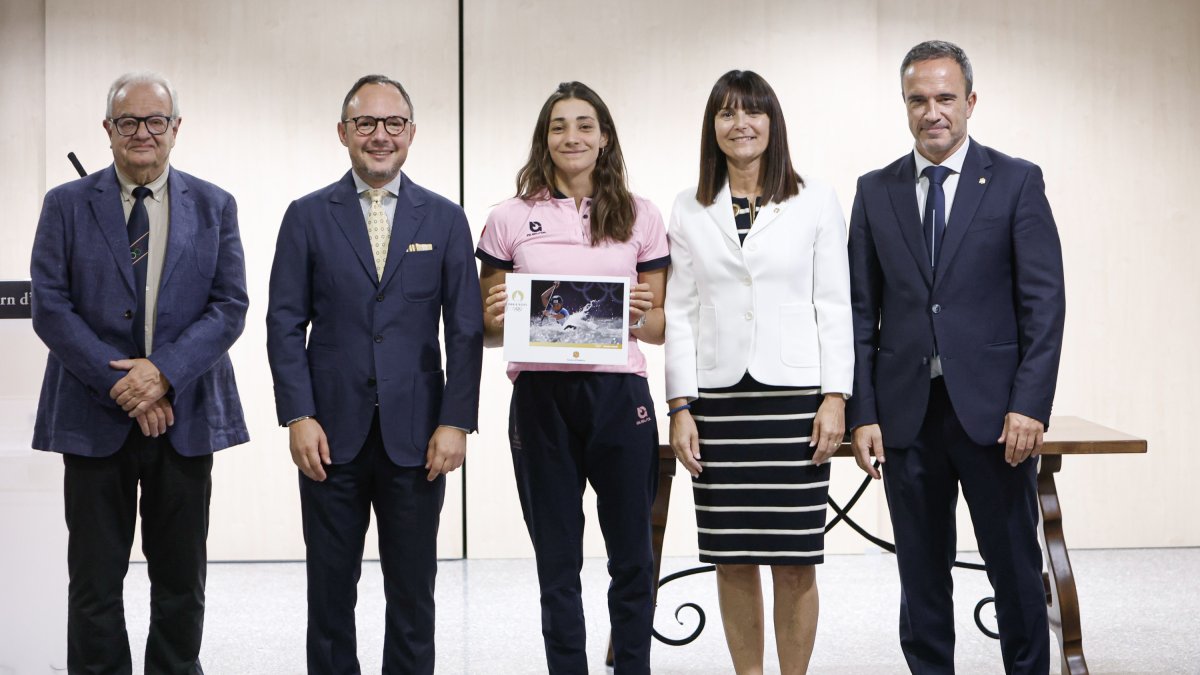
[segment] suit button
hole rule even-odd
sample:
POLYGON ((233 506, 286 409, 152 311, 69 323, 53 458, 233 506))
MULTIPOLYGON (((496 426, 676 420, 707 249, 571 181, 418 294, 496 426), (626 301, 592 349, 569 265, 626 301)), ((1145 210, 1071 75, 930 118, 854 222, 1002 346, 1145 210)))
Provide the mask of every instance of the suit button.
POLYGON ((132 319, 133 317, 133 311, 131 310, 127 310, 123 313, 123 317, 126 319, 132 319))
POLYGON ((938 314, 940 313, 942 309, 940 305, 941 304, 934 304, 931 309, 932 313, 934 314, 938 314))
POLYGON ((379 294, 378 296, 377 294, 376 300, 377 302, 381 302, 383 301, 385 296, 383 294, 379 294))
POLYGON ((368 377, 370 378, 367 378, 367 386, 372 388, 376 386, 377 383, 376 378, 372 377, 368 377))
POLYGON ((928 365, 930 360, 929 357, 923 357, 922 360, 922 365, 928 365))
POLYGON ((380 334, 374 336, 374 341, 377 343, 382 343, 384 339, 382 335, 380 334))

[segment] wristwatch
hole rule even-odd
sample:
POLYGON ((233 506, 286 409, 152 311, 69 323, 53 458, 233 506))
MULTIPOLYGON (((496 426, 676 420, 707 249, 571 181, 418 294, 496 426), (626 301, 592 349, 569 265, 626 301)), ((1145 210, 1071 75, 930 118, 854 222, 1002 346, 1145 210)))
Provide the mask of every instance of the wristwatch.
POLYGON ((636 322, 630 326, 630 330, 642 328, 645 324, 647 314, 643 313, 637 322, 636 322))

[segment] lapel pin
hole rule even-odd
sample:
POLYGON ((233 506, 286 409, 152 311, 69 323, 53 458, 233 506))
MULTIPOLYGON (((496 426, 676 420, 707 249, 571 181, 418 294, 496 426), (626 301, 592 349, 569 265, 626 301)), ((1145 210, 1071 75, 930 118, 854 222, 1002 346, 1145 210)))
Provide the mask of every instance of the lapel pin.
POLYGON ((987 180, 986 177, 980 177, 978 181, 979 184, 982 185, 986 184, 987 180))

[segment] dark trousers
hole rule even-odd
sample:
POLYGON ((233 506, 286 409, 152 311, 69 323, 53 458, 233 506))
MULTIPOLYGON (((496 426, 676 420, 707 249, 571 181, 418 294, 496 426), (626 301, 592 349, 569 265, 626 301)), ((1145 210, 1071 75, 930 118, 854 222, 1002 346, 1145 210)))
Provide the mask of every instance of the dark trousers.
POLYGON ((98 458, 64 455, 65 516, 68 529, 69 606, 68 611, 68 672, 73 673, 131 673, 132 665, 123 609, 123 581, 127 572, 138 507, 138 489, 141 485, 142 547, 151 584, 151 611, 145 658, 145 673, 202 674, 199 658, 203 625, 212 456, 185 458, 176 453, 166 437, 146 438, 135 423, 124 445, 110 457, 98 458))
POLYGON ((969 508, 975 534, 993 588, 1005 672, 1047 674, 1049 667, 1049 634, 1041 552, 1037 534, 1036 459, 1029 459, 1014 468, 1005 463, 1003 445, 977 446, 965 433, 953 409, 942 378, 932 381, 928 408, 919 436, 912 448, 887 448, 883 477, 894 531, 901 584, 900 641, 912 673, 954 673, 954 626, 951 570, 956 548, 955 514, 959 483, 969 508))
POLYGON ((385 453, 377 415, 360 453, 349 463, 325 467, 326 480, 319 483, 299 474, 308 589, 307 661, 309 674, 343 675, 360 673, 356 642, 355 609, 365 538, 374 504, 386 603, 386 614, 383 673, 411 675, 433 673, 435 656, 434 634, 435 622, 434 598, 437 534, 445 490, 445 476, 427 482, 424 467, 397 467, 385 453))
POLYGON ((581 595, 584 520, 581 503, 586 481, 590 482, 596 495, 598 516, 609 559, 610 582, 608 600, 616 674, 649 673, 654 580, 650 514, 657 486, 657 432, 646 378, 631 374, 560 372, 525 372, 515 382, 510 409, 510 438, 519 497, 535 552, 541 597, 542 627, 549 672, 555 674, 587 674, 586 634, 581 595))

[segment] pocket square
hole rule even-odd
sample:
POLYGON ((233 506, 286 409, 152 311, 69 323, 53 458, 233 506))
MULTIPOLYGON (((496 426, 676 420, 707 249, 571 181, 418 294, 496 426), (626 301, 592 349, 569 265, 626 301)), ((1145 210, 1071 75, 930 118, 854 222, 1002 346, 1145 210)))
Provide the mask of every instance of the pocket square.
POLYGON ((415 252, 432 251, 434 248, 432 244, 426 243, 412 243, 407 248, 407 252, 415 252))

